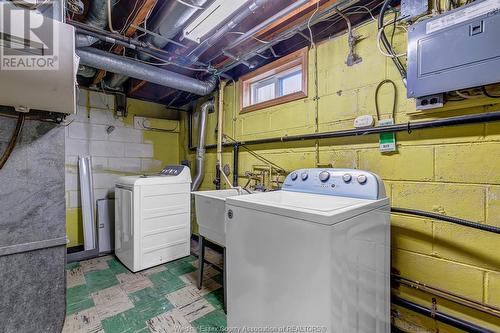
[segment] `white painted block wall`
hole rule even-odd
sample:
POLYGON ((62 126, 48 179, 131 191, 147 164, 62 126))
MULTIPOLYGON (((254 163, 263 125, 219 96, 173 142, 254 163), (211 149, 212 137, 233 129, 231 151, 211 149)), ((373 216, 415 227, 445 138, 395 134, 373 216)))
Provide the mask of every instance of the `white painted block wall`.
POLYGON ((124 123, 122 119, 114 118, 114 96, 80 90, 79 95, 77 113, 67 118, 65 131, 66 165, 66 192, 67 208, 75 208, 80 207, 78 172, 78 156, 87 155, 92 156, 94 192, 95 200, 114 197, 114 185, 117 178, 126 174, 140 174, 158 172, 163 167, 161 161, 153 159, 153 144, 143 140, 143 130, 136 129, 132 126, 124 123), (108 134, 107 130, 110 126, 114 126, 114 130, 108 134))

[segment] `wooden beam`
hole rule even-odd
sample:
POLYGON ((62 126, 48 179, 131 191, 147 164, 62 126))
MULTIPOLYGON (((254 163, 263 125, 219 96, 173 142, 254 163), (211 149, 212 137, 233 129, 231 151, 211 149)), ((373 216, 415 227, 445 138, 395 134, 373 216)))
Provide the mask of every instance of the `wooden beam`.
MULTIPOLYGON (((139 26, 146 18, 148 14, 156 4, 158 0, 143 0, 143 4, 139 8, 133 19, 130 24, 125 31, 124 35, 128 37, 132 37, 135 33, 137 29, 133 26, 139 26)), ((99 70, 94 79, 93 83, 96 84, 100 83, 104 77, 107 72, 103 70, 99 70)), ((120 45, 115 45, 111 51, 116 54, 121 54, 125 48, 120 45)))
POLYGON ((288 15, 277 21, 265 28, 258 32, 256 35, 257 38, 261 38, 265 40, 269 40, 280 34, 285 31, 290 29, 297 25, 307 22, 315 10, 318 2, 320 2, 320 6, 318 12, 320 12, 336 3, 339 0, 328 0, 324 1, 320 0, 311 0, 308 4, 302 6, 288 15))
POLYGON ((132 86, 130 90, 129 89, 129 94, 133 94, 143 87, 147 82, 145 81, 141 81, 136 84, 137 85, 132 86))

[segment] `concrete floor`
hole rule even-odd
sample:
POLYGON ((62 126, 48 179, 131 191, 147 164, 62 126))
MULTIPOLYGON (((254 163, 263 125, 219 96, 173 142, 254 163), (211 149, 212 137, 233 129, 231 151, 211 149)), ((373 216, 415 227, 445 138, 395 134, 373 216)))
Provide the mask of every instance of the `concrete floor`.
POLYGON ((206 258, 211 264, 206 264, 203 289, 198 290, 196 286, 196 277, 197 257, 191 256, 133 274, 113 256, 107 256, 67 265, 67 312, 63 333, 82 333, 185 332, 223 332, 226 327, 226 317, 222 309, 223 304, 222 271, 222 259, 220 255, 207 247, 206 258))

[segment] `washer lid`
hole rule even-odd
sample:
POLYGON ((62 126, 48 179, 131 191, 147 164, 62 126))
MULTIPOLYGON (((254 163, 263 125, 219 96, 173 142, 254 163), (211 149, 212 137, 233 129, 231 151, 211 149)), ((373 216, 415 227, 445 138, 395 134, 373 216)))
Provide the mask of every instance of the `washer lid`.
POLYGON ((252 209, 259 211, 295 218, 327 225, 332 225, 355 216, 389 204, 389 200, 386 198, 375 200, 352 198, 337 196, 284 191, 269 192, 240 196, 226 198, 226 206, 230 205, 252 209))

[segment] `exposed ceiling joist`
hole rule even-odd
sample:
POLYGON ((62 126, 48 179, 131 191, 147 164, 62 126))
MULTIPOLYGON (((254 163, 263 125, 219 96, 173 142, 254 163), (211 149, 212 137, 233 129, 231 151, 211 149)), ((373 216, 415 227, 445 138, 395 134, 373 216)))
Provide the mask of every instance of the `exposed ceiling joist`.
MULTIPOLYGON (((133 37, 133 36, 137 30, 136 26, 138 26, 144 22, 148 15, 153 9, 157 2, 157 0, 144 0, 142 5, 138 9, 138 10, 133 19, 130 23, 125 32, 124 35, 128 37, 133 37)), ((93 84, 99 84, 107 73, 103 70, 99 70, 94 79, 93 84)), ((115 45, 111 51, 116 54, 121 54, 125 48, 120 45, 115 45)))

